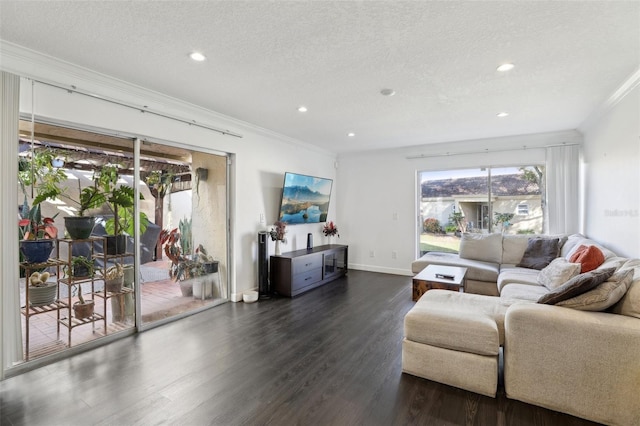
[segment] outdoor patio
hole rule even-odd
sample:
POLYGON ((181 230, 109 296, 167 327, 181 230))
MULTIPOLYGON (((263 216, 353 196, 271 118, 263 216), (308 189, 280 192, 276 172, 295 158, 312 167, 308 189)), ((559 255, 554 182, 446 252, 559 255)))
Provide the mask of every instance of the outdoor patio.
MULTIPOLYGON (((141 293, 142 323, 146 324, 184 313, 205 306, 221 302, 219 298, 200 300, 191 296, 183 297, 179 284, 168 278, 167 261, 158 261, 141 265, 141 293)), ((69 329, 64 325, 60 325, 60 336, 57 335, 57 315, 55 311, 30 316, 30 333, 29 360, 65 350, 67 346, 69 329)), ((75 327, 71 331, 71 343, 73 347, 105 336, 104 323, 101 319, 92 324, 87 324, 75 327)), ((134 327, 134 318, 128 318, 124 321, 113 322, 112 309, 112 303, 110 299, 106 302, 107 312, 107 334, 112 334, 134 327)), ((21 315, 23 338, 23 348, 26 356, 26 323, 24 315, 21 315)), ((96 313, 103 313, 102 298, 96 298, 96 313)), ((64 308, 60 313, 61 318, 67 317, 68 311, 64 308)), ((75 302, 77 298, 73 297, 71 302, 75 302)))

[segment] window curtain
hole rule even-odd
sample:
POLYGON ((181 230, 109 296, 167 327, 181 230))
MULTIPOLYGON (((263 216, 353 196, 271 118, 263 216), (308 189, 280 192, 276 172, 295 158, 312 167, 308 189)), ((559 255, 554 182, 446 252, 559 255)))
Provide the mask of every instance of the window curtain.
POLYGON ((556 146, 546 148, 546 161, 547 197, 546 210, 547 218, 545 222, 548 234, 579 233, 579 171, 580 145, 569 146, 556 146))
POLYGON ((6 369, 23 359, 22 338, 20 310, 20 295, 18 267, 19 262, 18 249, 17 206, 18 195, 16 183, 19 127, 19 102, 20 80, 19 76, 5 72, 0 72, 1 82, 0 91, 0 177, 6 182, 14 182, 13 185, 0 185, 0 198, 2 202, 0 212, 0 239, 3 243, 2 255, 0 261, 0 316, 1 320, 0 331, 0 378, 4 378, 6 369))

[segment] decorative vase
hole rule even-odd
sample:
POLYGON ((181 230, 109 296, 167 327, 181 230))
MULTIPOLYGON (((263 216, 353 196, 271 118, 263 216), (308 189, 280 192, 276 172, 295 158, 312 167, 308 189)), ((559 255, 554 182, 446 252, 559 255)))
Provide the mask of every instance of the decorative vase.
POLYGON ((88 239, 90 236, 95 224, 95 217, 75 216, 64 217, 65 223, 65 228, 71 239, 77 240, 80 239, 88 239))
POLYGON ((280 242, 280 240, 276 240, 275 243, 275 255, 281 255, 280 242))
POLYGON ((20 250, 23 255, 26 262, 31 263, 46 263, 54 247, 54 240, 50 239, 45 239, 43 240, 24 240, 20 241, 20 250))

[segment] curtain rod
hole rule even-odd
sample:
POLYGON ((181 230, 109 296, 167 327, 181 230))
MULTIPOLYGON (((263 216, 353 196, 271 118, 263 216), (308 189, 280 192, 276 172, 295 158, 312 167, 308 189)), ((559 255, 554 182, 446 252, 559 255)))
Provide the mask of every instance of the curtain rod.
POLYGON ((141 107, 122 101, 83 91, 72 85, 70 87, 66 87, 56 84, 34 79, 30 79, 33 81, 45 85, 64 90, 70 93, 75 93, 95 99, 102 100, 114 104, 142 112, 184 123, 190 125, 214 131, 226 135, 242 138, 242 135, 228 130, 221 129, 211 126, 205 124, 199 123, 194 120, 189 120, 149 109, 145 106, 141 107))
POLYGON ((449 152, 438 154, 422 154, 410 156, 407 156, 406 159, 419 159, 428 158, 443 157, 460 155, 479 154, 484 154, 502 152, 517 151, 522 150, 544 148, 548 148, 566 146, 573 146, 580 145, 580 143, 562 143, 550 145, 531 147, 523 146, 519 148, 512 148, 493 150, 486 149, 481 151, 475 151, 455 152, 451 153, 449 152))

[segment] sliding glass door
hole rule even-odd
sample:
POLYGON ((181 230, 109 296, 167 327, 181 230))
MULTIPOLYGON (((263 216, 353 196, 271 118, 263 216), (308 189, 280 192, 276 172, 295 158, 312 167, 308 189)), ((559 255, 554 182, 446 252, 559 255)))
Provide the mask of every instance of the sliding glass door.
POLYGON ((201 152, 163 143, 135 140, 24 119, 20 121, 20 136, 18 142, 18 198, 21 238, 20 247, 42 240, 53 248, 41 259, 26 258, 22 248, 20 262, 20 301, 22 338, 25 361, 56 353, 118 332, 133 332, 135 327, 156 324, 222 303, 228 299, 227 155, 201 152), (77 230, 79 222, 87 222, 88 228, 77 230), (135 186, 139 189, 139 202, 135 198, 135 186))

